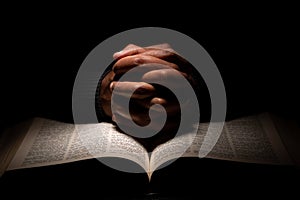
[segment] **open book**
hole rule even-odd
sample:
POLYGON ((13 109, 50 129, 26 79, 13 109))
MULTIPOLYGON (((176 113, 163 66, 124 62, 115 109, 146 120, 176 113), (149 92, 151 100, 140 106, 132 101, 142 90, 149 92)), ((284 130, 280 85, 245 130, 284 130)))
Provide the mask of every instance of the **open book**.
MULTIPOLYGON (((111 123, 86 124, 78 125, 80 130, 82 128, 86 130, 84 136, 89 142, 88 146, 79 135, 77 125, 41 118, 34 118, 17 129, 10 132, 10 137, 14 136, 10 143, 2 143, 0 159, 2 173, 6 170, 11 170, 23 168, 36 167, 72 162, 86 159, 106 157, 117 157, 132 161, 141 167, 147 173, 150 181, 153 172, 166 163, 179 157, 199 157, 199 150, 201 146, 209 124, 207 123, 200 123, 196 137, 192 137, 191 134, 185 134, 170 140, 156 147, 150 155, 141 144, 131 137, 119 132, 111 123), (192 144, 182 155, 182 145, 193 140, 192 144), (20 134, 23 130, 24 134, 20 134)), ((226 121, 221 135, 214 147, 206 157, 214 159, 233 160, 231 161, 273 164, 294 164, 297 156, 291 155, 285 141, 278 131, 276 125, 268 113, 264 113, 258 115, 248 116, 230 121, 226 121)))

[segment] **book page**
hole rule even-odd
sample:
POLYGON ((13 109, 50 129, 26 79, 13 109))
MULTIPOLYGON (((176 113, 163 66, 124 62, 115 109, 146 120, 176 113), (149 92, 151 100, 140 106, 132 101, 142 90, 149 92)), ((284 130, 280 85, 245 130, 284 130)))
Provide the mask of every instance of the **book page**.
MULTIPOLYGON (((104 157, 115 157, 124 158, 132 161, 138 164, 147 171, 149 166, 149 159, 148 154, 145 148, 135 140, 131 137, 118 131, 113 124, 104 122, 96 124, 90 124, 76 125, 77 130, 74 137, 80 137, 74 141, 78 142, 74 145, 75 146, 70 148, 71 150, 78 149, 78 147, 87 149, 89 153, 93 155, 97 158, 104 157), (80 141, 80 145, 76 144, 80 141)), ((71 158, 76 157, 76 153, 69 151, 68 159, 71 158)))
POLYGON ((51 164, 56 164, 64 162, 64 156, 66 152, 72 135, 75 129, 74 125, 61 123, 55 121, 42 119, 43 118, 35 118, 32 123, 32 124, 25 137, 8 168, 9 171, 11 169, 22 168, 40 166, 51 164))
POLYGON ((115 130, 113 125, 109 123, 87 124, 75 125, 42 118, 35 118, 21 145, 9 166, 8 165, 8 170, 23 168, 43 166, 70 162, 92 158, 107 157, 119 157, 131 160, 137 163, 146 169, 149 163, 148 155, 142 146, 130 137, 115 130))
POLYGON ((8 166, 13 158, 24 138, 26 134, 29 129, 33 119, 28 119, 8 128, 0 135, 0 177, 5 172, 8 166))
MULTIPOLYGON (((292 164, 290 157, 285 148, 278 134, 278 133, 268 115, 264 113, 264 114, 250 116, 244 117, 226 122, 220 137, 218 141, 210 153, 205 157, 211 158, 253 163, 270 164, 292 164)), ((201 125, 196 137, 191 146, 184 155, 186 157, 197 157, 199 154, 199 150, 201 146, 208 127, 208 123, 201 125)))
MULTIPOLYGON (((271 119, 267 113, 264 113, 259 115, 248 116, 225 122, 222 132, 216 144, 206 157, 210 158, 234 161, 243 162, 267 164, 293 164, 288 153, 285 148, 271 119)), ((165 163, 180 157, 202 157, 199 152, 201 146, 210 146, 210 144, 203 144, 204 138, 208 129, 209 123, 200 123, 198 129, 197 134, 194 138, 193 135, 188 133, 179 137, 177 137, 157 147, 152 153, 150 161, 150 167, 152 172, 165 163), (185 147, 192 139, 193 141, 190 147, 183 153, 185 147)), ((210 130, 214 131, 214 127, 219 127, 219 122, 212 122, 210 130)))
POLYGON ((168 161, 181 157, 183 154, 188 148, 193 141, 195 134, 193 133, 186 133, 188 134, 183 134, 172 139, 163 144, 162 144, 155 148, 151 155, 150 160, 150 164, 151 174, 155 170, 160 166, 168 161))

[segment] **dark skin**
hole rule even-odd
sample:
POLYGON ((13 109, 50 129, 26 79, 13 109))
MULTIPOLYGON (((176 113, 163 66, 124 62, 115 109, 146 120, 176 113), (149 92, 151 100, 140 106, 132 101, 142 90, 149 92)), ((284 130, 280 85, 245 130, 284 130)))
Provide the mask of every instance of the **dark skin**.
MULTIPOLYGON (((174 73, 174 69, 187 79, 191 84, 195 84, 193 80, 188 74, 190 74, 191 66, 188 62, 177 53, 167 44, 162 44, 145 47, 142 47, 130 44, 121 51, 114 54, 113 58, 117 60, 113 67, 112 71, 106 75, 102 81, 102 85, 100 95, 104 112, 108 116, 117 124, 127 124, 128 120, 133 120, 137 125, 144 126, 150 123, 150 119, 148 113, 150 107, 155 104, 163 106, 167 113, 168 118, 162 131, 166 131, 171 134, 176 131, 180 122, 180 107, 176 98, 167 89, 155 84, 149 84, 155 80, 160 80, 167 81, 176 87, 180 88, 182 86, 177 83, 178 73, 174 73), (123 112, 125 108, 121 105, 115 105, 117 111, 113 113, 111 109, 112 97, 112 90, 114 94, 126 98, 130 98, 130 111, 130 117, 123 112), (136 67, 140 66, 147 71, 138 81, 117 81, 120 77, 131 69, 136 67), (131 88, 136 90, 131 97, 129 97, 131 88)), ((154 117, 160 115, 162 111, 162 107, 157 107, 155 110, 154 117)), ((187 103, 183 109, 187 109, 190 105, 187 103)), ((150 128, 155 130, 158 127, 154 126, 150 128)), ((165 141, 168 137, 162 137, 165 141)))

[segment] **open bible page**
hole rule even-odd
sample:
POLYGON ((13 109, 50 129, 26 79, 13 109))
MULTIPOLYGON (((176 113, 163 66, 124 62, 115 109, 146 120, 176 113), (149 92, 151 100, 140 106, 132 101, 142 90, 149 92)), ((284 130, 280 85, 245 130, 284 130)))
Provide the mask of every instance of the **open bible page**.
POLYGON ((131 137, 125 134, 118 131, 114 125, 110 123, 102 122, 103 123, 94 124, 76 125, 76 137, 81 138, 76 140, 81 142, 81 145, 74 145, 77 146, 83 146, 87 149, 89 153, 93 155, 97 158, 106 157, 117 157, 122 158, 133 161, 141 166, 145 171, 148 171, 149 163, 149 159, 148 154, 145 148, 139 143, 131 137))
POLYGON ((8 170, 22 168, 41 166, 55 164, 64 163, 64 158, 66 153, 73 134, 76 127, 72 124, 67 124, 41 118, 35 118, 32 123, 24 139, 15 155, 13 159, 8 167, 8 170))
POLYGON ((93 158, 102 157, 119 157, 132 160, 140 165, 144 168, 149 164, 148 156, 142 146, 137 143, 134 139, 115 130, 113 125, 109 123, 87 124, 75 125, 42 118, 35 118, 30 128, 12 161, 8 167, 8 170, 22 168, 34 167, 58 164, 93 158))
POLYGON ((195 135, 196 134, 191 133, 187 133, 176 137, 163 144, 162 144, 155 148, 151 155, 150 160, 150 165, 151 173, 152 173, 163 164, 174 159, 181 157, 183 154, 187 149, 192 142, 195 135))
MULTIPOLYGON (((272 164, 292 164, 289 156, 272 122, 266 113, 244 117, 226 122, 220 137, 219 137, 218 141, 212 150, 206 157, 227 160, 246 162, 272 164)), ((184 155, 186 157, 197 157, 209 124, 205 123, 200 125, 200 128, 191 146, 184 155)))
POLYGON ((15 125, 6 129, 4 132, 0 134, 0 176, 4 175, 3 174, 7 169, 23 140, 26 134, 32 123, 33 119, 31 118, 30 118, 15 125))

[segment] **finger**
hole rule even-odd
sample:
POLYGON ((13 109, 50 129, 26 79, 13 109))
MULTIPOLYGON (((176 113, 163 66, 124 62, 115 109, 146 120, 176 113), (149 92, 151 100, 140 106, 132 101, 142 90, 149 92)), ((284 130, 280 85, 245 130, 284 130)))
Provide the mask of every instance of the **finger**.
MULTIPOLYGON (((143 126, 148 124, 151 121, 149 115, 149 110, 141 107, 137 105, 131 106, 130 107, 130 108, 120 105, 114 105, 114 114, 126 119, 129 120, 131 119, 132 120, 138 124, 143 126), (130 112, 128 110, 129 108, 130 112)), ((153 110, 151 114, 152 119, 157 119, 162 116, 161 112, 153 110)))
POLYGON ((143 52, 146 51, 144 48, 133 44, 130 44, 128 45, 122 50, 113 54, 113 58, 115 59, 119 59, 127 56, 138 54, 143 52))
POLYGON ((140 53, 139 55, 143 56, 142 55, 155 57, 163 60, 173 64, 177 66, 179 68, 176 70, 183 72, 190 75, 186 78, 190 81, 192 80, 191 75, 197 73, 197 69, 195 72, 195 69, 193 65, 179 54, 175 51, 172 49, 158 49, 160 48, 154 49, 149 48, 145 51, 140 53))
POLYGON ((154 87, 150 84, 143 82, 117 82, 115 81, 110 84, 110 88, 113 93, 114 94, 119 95, 124 97, 140 99, 146 98, 154 95, 156 91, 154 87))
MULTIPOLYGON (((131 59, 138 59, 133 62, 133 60, 126 60, 129 61, 126 66, 126 63, 124 63, 118 68, 117 66, 116 69, 120 69, 123 65, 128 67, 127 69, 122 69, 124 70, 119 73, 123 73, 140 64, 138 63, 143 64, 143 57, 141 56, 148 56, 160 59, 165 61, 166 63, 165 64, 177 70, 186 72, 188 74, 194 73, 195 71, 193 65, 180 55, 172 49, 147 48, 143 48, 139 47, 141 48, 132 49, 121 53, 116 57, 119 59, 124 58, 128 56, 136 56, 131 59)), ((120 63, 116 64, 119 65, 120 63)))
POLYGON ((175 53, 175 52, 171 47, 169 44, 165 43, 161 44, 159 44, 146 47, 142 47, 132 44, 127 45, 124 49, 120 51, 115 53, 113 56, 114 59, 119 59, 123 57, 124 57, 141 53, 145 52, 148 49, 158 49, 167 50, 175 53))
POLYGON ((149 48, 145 51, 140 52, 141 55, 147 55, 162 59, 167 61, 170 62, 174 63, 178 65, 184 65, 184 66, 188 64, 188 61, 181 56, 175 50, 171 49, 165 49, 153 48, 149 48))
POLYGON ((134 44, 129 44, 121 51, 126 51, 139 48, 143 48, 142 47, 134 44))
POLYGON ((153 98, 140 99, 133 102, 137 105, 139 105, 136 107, 141 107, 142 109, 149 110, 151 106, 152 108, 153 110, 158 112, 159 113, 165 112, 164 111, 164 110, 166 111, 168 115, 172 115, 176 114, 180 112, 180 107, 177 100, 173 99, 168 100, 165 98, 155 97, 153 98), (161 107, 155 107, 157 106, 152 107, 152 106, 156 104, 163 106, 161 107))
POLYGON ((151 106, 151 115, 154 119, 159 117, 163 115, 166 111, 168 117, 179 116, 180 114, 180 106, 178 102, 174 101, 168 101, 165 99, 156 97, 154 98, 148 98, 147 100, 143 99, 142 100, 136 99, 131 99, 129 104, 128 105, 128 101, 118 101, 118 103, 112 100, 112 104, 114 108, 114 112, 118 113, 124 117, 128 119, 131 117, 135 119, 140 119, 138 118, 144 119, 148 118, 150 108, 151 106), (154 105, 162 105, 160 106, 152 106, 154 105), (128 110, 128 109, 130 109, 130 115, 128 110))
POLYGON ((151 113, 154 117, 158 117, 162 115, 166 112, 167 112, 168 116, 179 114, 180 110, 180 107, 178 103, 172 102, 168 102, 164 99, 156 97, 154 98, 150 98, 146 102, 143 98, 143 100, 131 99, 130 101, 130 105, 126 104, 122 102, 117 102, 119 103, 112 102, 115 110, 119 113, 128 113, 128 108, 130 109, 130 113, 134 113, 147 115, 151 106, 151 113), (160 106, 152 106, 154 105, 162 105, 160 106))
POLYGON ((163 44, 158 44, 145 47, 147 49, 163 49, 170 50, 173 48, 169 45, 171 44, 165 43, 161 43, 163 44))
POLYGON ((180 88, 184 85, 180 84, 182 83, 183 76, 185 78, 187 78, 187 74, 183 73, 184 72, 179 72, 175 70, 171 69, 162 69, 158 70, 155 70, 145 73, 142 78, 142 81, 150 83, 158 83, 162 85, 169 86, 167 85, 180 88))
POLYGON ((140 56, 142 55, 134 55, 132 56, 128 56, 121 59, 117 61, 114 65, 112 69, 116 74, 120 75, 125 73, 136 66, 149 64, 148 67, 152 64, 152 69, 153 67, 160 68, 168 68, 168 67, 172 68, 176 70, 179 70, 179 67, 175 64, 152 56, 146 55, 140 56), (155 64, 159 64, 161 66, 155 66, 155 64))

